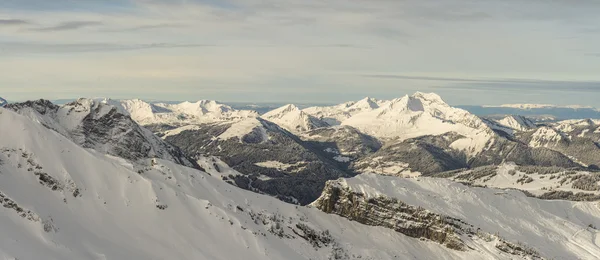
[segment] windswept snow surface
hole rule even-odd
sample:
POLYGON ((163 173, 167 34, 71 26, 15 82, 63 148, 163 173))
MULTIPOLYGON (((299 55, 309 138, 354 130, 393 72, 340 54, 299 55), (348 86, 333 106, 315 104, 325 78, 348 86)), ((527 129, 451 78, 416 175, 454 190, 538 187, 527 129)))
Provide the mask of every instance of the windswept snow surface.
MULTIPOLYGON (((203 172, 159 159, 148 159, 146 165, 132 165, 120 159, 82 148, 63 136, 11 111, 0 109, 0 128, 2 132, 0 143, 0 193, 4 207, 0 207, 0 259, 186 259, 205 260, 256 259, 328 259, 338 254, 364 259, 511 259, 505 255, 499 255, 491 251, 454 251, 433 242, 410 238, 389 229, 365 226, 339 217, 325 214, 315 209, 287 204, 270 197, 239 189, 203 172), (331 239, 314 246, 301 237, 303 226, 331 239)), ((573 219, 549 229, 577 229, 570 221, 600 224, 582 213, 593 208, 585 204, 574 208, 573 219)), ((580 232, 576 239, 593 254, 595 249, 587 242, 588 233, 580 232)), ((558 246, 550 252, 560 252, 563 246, 558 246)), ((556 211, 564 212, 563 207, 555 207, 556 211)))
POLYGON ((497 233, 509 241, 521 241, 537 250, 540 254, 548 259, 600 259, 600 232, 596 229, 589 226, 600 226, 600 209, 597 202, 548 201, 528 197, 519 191, 511 190, 506 191, 483 188, 470 187, 444 179, 428 178, 409 179, 369 174, 362 174, 350 179, 341 179, 337 181, 338 185, 349 188, 353 191, 363 194, 368 198, 376 198, 380 196, 395 198, 410 205, 422 207, 430 211, 462 219, 486 232, 497 233))

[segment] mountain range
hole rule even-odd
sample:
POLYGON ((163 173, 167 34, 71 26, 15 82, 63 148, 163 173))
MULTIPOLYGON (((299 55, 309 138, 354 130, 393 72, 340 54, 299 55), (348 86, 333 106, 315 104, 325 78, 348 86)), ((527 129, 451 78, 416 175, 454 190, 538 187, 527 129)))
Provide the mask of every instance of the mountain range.
POLYGON ((600 225, 600 172, 600 120, 590 119, 553 121, 541 121, 522 115, 483 117, 449 105, 436 93, 418 93, 390 100, 364 99, 331 106, 316 106, 304 108, 289 104, 262 114, 251 110, 240 110, 218 102, 205 100, 175 104, 146 102, 141 100, 81 99, 61 105, 45 100, 14 103, 0 109, 0 200, 2 204, 0 256, 9 259, 427 259, 597 259, 600 255, 600 242, 596 226, 600 225))

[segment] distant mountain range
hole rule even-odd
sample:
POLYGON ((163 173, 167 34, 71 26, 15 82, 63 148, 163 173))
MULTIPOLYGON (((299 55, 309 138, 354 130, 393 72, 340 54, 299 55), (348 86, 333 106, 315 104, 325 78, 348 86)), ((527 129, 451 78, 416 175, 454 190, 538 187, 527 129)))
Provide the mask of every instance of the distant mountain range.
MULTIPOLYGON (((585 106, 575 105, 565 106, 546 104, 506 104, 502 105, 455 105, 455 107, 464 109, 473 114, 478 116, 498 118, 507 115, 519 115, 526 116, 535 121, 552 121, 572 119, 583 119, 587 118, 600 119, 600 109, 589 106, 585 106)), ((253 110, 260 114, 266 113, 282 106, 287 105, 287 103, 269 102, 222 102, 233 108, 239 110, 253 110)), ((312 107, 327 106, 334 106, 334 103, 328 104, 304 103, 293 104, 301 109, 312 107)), ((63 99, 51 101, 56 104, 65 104, 74 101, 74 99, 63 99)), ((174 104, 183 103, 180 101, 152 101, 151 103, 174 104)))

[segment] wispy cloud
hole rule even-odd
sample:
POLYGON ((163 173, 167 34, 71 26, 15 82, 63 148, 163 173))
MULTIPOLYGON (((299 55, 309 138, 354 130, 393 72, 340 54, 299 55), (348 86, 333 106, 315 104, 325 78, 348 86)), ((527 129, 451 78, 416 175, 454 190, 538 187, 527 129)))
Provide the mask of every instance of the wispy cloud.
POLYGON ((52 31, 64 31, 75 30, 87 27, 97 26, 102 25, 102 22, 94 21, 67 21, 69 22, 64 22, 53 26, 36 28, 35 28, 31 30, 43 32, 52 31))
POLYGON ((183 24, 169 23, 161 23, 159 24, 153 24, 141 25, 132 27, 128 27, 120 29, 108 30, 106 31, 125 31, 129 32, 140 31, 150 30, 157 29, 163 29, 168 28, 166 29, 175 28, 182 28, 187 26, 183 24))
POLYGON ((217 45, 203 44, 185 44, 163 43, 137 44, 122 44, 100 43, 58 43, 52 44, 48 43, 44 44, 34 43, 12 42, 13 43, 0 42, 0 57, 3 54, 9 55, 22 54, 47 53, 61 54, 62 53, 74 53, 97 52, 131 51, 135 50, 154 49, 194 48, 201 47, 213 47, 217 45))
POLYGON ((390 75, 374 74, 372 75, 363 75, 363 77, 372 78, 388 79, 409 80, 434 81, 452 83, 441 86, 433 86, 428 88, 448 90, 450 89, 463 90, 508 90, 512 91, 525 89, 530 90, 553 91, 572 91, 595 92, 600 92, 600 81, 569 81, 534 79, 497 78, 469 78, 447 77, 423 76, 395 75, 390 75))
POLYGON ((204 94, 215 86, 248 87, 240 99, 247 98, 248 93, 258 93, 255 98, 280 88, 286 88, 284 95, 298 97, 297 93, 323 94, 322 100, 352 93, 358 95, 377 94, 395 96, 401 91, 430 88, 434 91, 482 96, 486 93, 546 93, 554 99, 560 99, 569 93, 597 92, 599 59, 597 26, 600 22, 600 0, 578 0, 576 5, 567 0, 548 1, 534 0, 382 0, 360 1, 336 0, 91 0, 0 0, 0 51, 0 86, 16 85, 65 86, 75 78, 71 86, 110 85, 117 91, 134 86, 152 86, 147 95, 161 91, 175 91, 173 86, 187 84, 191 92, 200 85, 207 87, 197 94, 204 94), (554 81, 549 79, 571 79, 575 81, 554 81))
POLYGON ((0 19, 0 26, 7 26, 22 25, 26 25, 30 24, 30 22, 26 20, 20 19, 0 19))

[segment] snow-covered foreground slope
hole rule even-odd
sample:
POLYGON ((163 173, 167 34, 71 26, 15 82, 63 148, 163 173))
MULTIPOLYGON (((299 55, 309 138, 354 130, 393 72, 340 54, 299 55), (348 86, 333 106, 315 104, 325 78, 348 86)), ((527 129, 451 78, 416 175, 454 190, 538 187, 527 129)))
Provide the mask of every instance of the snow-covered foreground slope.
POLYGON ((133 165, 123 160, 82 148, 63 136, 11 111, 0 109, 0 194, 2 206, 0 210, 0 257, 7 259, 229 259, 394 259, 399 258, 422 259, 509 259, 486 251, 470 251, 464 252, 448 249, 436 243, 410 238, 389 229, 366 226, 310 208, 293 206, 272 198, 239 189, 203 172, 164 160, 146 160, 146 165, 133 165))
MULTIPOLYGON (((600 208, 598 202, 546 201, 528 197, 521 192, 512 190, 508 191, 469 187, 445 179, 425 178, 409 179, 369 174, 364 174, 353 178, 329 182, 323 196, 313 204, 322 208, 323 201, 332 203, 331 195, 328 190, 335 191, 337 187, 354 193, 353 197, 367 200, 385 198, 398 200, 409 205, 462 220, 471 225, 473 230, 497 234, 508 241, 520 242, 534 249, 547 259, 600 259, 600 232, 596 229, 600 224, 600 208)), ((344 201, 338 203, 335 207, 343 207, 344 201)))

